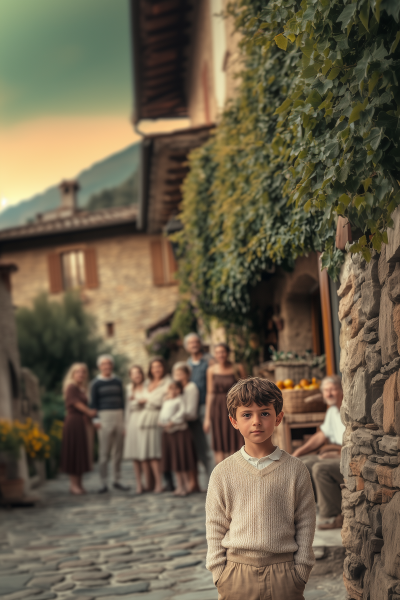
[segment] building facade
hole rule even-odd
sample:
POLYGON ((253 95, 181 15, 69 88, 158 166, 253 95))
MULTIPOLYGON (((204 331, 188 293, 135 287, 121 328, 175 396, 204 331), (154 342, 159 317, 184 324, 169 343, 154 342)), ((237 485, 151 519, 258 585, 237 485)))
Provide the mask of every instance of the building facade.
MULTIPOLYGON (((148 119, 160 119, 181 117, 190 118, 191 129, 186 130, 186 137, 197 135, 197 142, 191 146, 203 144, 204 133, 216 124, 227 101, 234 99, 239 80, 236 76, 242 67, 239 48, 240 34, 234 30, 233 17, 225 16, 230 0, 160 0, 153 2, 146 0, 131 0, 134 77, 135 81, 134 124, 140 129, 148 119), (203 135, 198 134, 203 127, 203 135)), ((327 356, 327 373, 339 372, 339 323, 334 313, 337 302, 336 289, 325 273, 320 273, 319 256, 315 253, 297 260, 293 273, 287 273, 277 267, 273 273, 267 273, 252 292, 253 308, 262 332, 260 336, 266 359, 270 343, 280 350, 302 354, 307 350, 327 356), (280 330, 274 325, 279 322, 280 330)), ((168 179, 158 167, 161 163, 156 151, 150 160, 153 167, 152 190, 149 196, 157 199, 158 210, 149 212, 154 227, 153 232, 159 231, 179 215, 179 206, 182 198, 180 187, 169 193, 165 184, 168 179)), ((166 136, 159 135, 158 145, 166 155, 166 148, 183 134, 179 130, 166 136)), ((185 174, 187 152, 181 152, 181 182, 185 174)), ((151 136, 145 136, 143 144, 154 144, 151 136)), ((221 340, 221 328, 217 328, 217 334, 211 339, 221 340)))
POLYGON ((60 300, 68 290, 78 290, 87 311, 95 317, 98 334, 107 340, 114 351, 126 354, 134 362, 145 365, 148 359, 145 347, 147 329, 173 311, 177 300, 176 264, 170 243, 162 234, 149 235, 137 230, 137 210, 135 206, 113 208, 90 212, 77 209, 75 200, 71 196, 75 182, 61 184, 61 203, 59 211, 52 211, 38 217, 34 223, 0 232, 0 255, 2 262, 13 262, 18 268, 13 281, 13 298, 15 306, 30 306, 39 293, 48 293, 51 299, 60 300))
POLYGON ((11 277, 17 270, 15 264, 3 262, 0 265, 0 418, 10 420, 14 418, 18 415, 19 411, 18 403, 20 394, 19 381, 21 368, 20 367, 14 311, 11 295, 11 277))

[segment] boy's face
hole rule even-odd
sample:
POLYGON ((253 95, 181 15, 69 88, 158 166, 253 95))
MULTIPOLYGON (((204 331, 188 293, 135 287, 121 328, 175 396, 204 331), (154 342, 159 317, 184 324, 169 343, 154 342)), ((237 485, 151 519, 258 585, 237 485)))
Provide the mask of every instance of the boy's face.
POLYGON ((276 426, 281 423, 284 413, 282 412, 276 415, 274 406, 270 404, 261 407, 253 402, 249 407, 244 406, 240 407, 236 410, 236 418, 228 416, 233 426, 240 431, 244 438, 254 443, 262 443, 271 437, 276 426))

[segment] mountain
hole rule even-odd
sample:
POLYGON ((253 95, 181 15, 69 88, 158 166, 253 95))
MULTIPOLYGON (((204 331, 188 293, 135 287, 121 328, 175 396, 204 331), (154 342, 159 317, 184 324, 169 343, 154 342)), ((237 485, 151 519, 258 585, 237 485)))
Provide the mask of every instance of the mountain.
POLYGON ((116 206, 126 206, 138 203, 139 185, 139 173, 137 170, 131 177, 120 185, 111 189, 106 189, 97 194, 95 194, 90 198, 86 207, 89 210, 96 210, 116 206))
MULTIPOLYGON (((81 188, 78 194, 78 207, 93 209, 112 205, 129 204, 129 187, 132 186, 132 203, 137 202, 137 182, 140 163, 140 143, 136 143, 119 152, 114 154, 84 170, 75 177, 79 182, 81 188), (111 197, 115 188, 115 197, 111 197)), ((23 225, 40 213, 57 208, 60 204, 60 192, 57 184, 29 199, 7 208, 0 213, 0 229, 3 229, 23 225)))

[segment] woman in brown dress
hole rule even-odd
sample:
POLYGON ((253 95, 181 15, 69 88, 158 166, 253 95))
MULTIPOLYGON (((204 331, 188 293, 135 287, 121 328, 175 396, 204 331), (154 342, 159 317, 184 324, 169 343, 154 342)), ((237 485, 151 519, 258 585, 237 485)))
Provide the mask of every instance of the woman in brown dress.
POLYGON ((207 385, 206 412, 203 427, 205 433, 208 433, 211 425, 212 435, 212 446, 216 464, 218 464, 227 457, 239 450, 244 444, 244 440, 240 432, 231 425, 228 414, 226 402, 226 397, 229 390, 240 378, 245 378, 246 376, 243 366, 240 364, 233 364, 229 359, 230 350, 228 345, 221 343, 216 346, 214 350, 214 355, 216 363, 207 368, 207 385))
POLYGON ((81 363, 75 363, 70 368, 64 380, 63 391, 67 413, 63 429, 61 469, 70 476, 70 493, 77 495, 85 494, 81 479, 84 473, 91 470, 90 447, 88 428, 91 424, 90 419, 96 416, 97 412, 88 407, 87 387, 88 377, 88 371, 86 365, 81 363))

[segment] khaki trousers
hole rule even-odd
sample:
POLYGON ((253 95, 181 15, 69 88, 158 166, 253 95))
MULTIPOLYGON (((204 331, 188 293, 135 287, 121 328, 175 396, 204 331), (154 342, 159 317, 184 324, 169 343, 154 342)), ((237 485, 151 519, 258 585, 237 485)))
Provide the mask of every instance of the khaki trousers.
POLYGON ((114 482, 118 482, 120 478, 121 462, 123 453, 124 435, 124 410, 103 410, 98 412, 101 426, 98 431, 99 447, 99 467, 100 475, 103 485, 107 487, 107 480, 108 462, 111 455, 114 469, 114 482))
POLYGON ((306 455, 299 457, 307 467, 310 473, 319 509, 319 516, 323 518, 335 517, 341 514, 341 492, 340 485, 344 482, 342 474, 340 472, 340 457, 320 460, 317 455, 306 455))
MULTIPOLYGON (((256 566, 239 562, 235 555, 232 561, 229 556, 224 571, 217 582, 218 600, 304 600, 305 583, 300 579, 295 570, 293 560, 282 562, 277 562, 264 566, 256 566)), ((282 559, 288 558, 287 555, 281 555, 282 559)), ((279 554, 275 559, 279 561, 279 554)))

